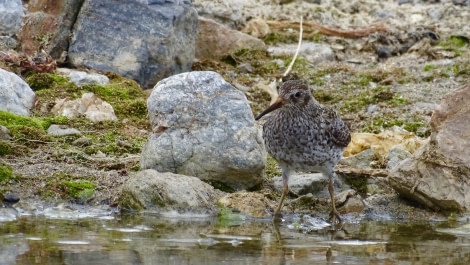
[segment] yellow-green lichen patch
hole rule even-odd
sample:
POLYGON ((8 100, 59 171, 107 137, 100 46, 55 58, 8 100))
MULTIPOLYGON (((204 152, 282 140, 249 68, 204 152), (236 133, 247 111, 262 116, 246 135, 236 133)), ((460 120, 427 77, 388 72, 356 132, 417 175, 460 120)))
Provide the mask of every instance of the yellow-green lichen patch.
POLYGON ((267 157, 266 168, 266 176, 269 178, 271 178, 282 175, 281 174, 281 169, 275 159, 270 156, 267 157))
POLYGON ((219 205, 218 220, 218 224, 216 224, 220 227, 227 227, 236 226, 241 224, 245 222, 246 217, 237 212, 235 212, 230 208, 224 207, 219 205))
POLYGON ((22 138, 30 140, 48 140, 45 130, 50 124, 50 121, 46 119, 34 117, 27 117, 16 115, 12 113, 3 111, 0 110, 0 125, 2 125, 9 129, 12 135, 16 139, 22 138))
POLYGON ((366 124, 362 130, 364 132, 379 133, 385 129, 395 126, 401 127, 408 131, 416 134, 421 137, 425 137, 429 136, 430 132, 428 123, 424 120, 420 118, 416 117, 411 117, 406 119, 400 118, 395 117, 397 116, 389 115, 384 115, 380 117, 375 117, 370 120, 370 122, 366 124))
POLYGON ((343 97, 341 110, 345 113, 356 113, 360 111, 365 109, 369 105, 382 103, 390 106, 400 104, 405 104, 407 100, 398 95, 397 95, 391 91, 389 87, 385 86, 379 86, 371 88, 367 86, 359 86, 353 83, 351 84, 345 85, 341 91, 344 97, 343 97))
POLYGON ((11 168, 11 167, 4 165, 0 165, 0 182, 8 181, 12 179, 13 177, 13 172, 11 168))
POLYGON ((59 189, 63 192, 65 196, 76 201, 76 202, 83 203, 87 202, 93 195, 96 185, 88 181, 84 180, 70 181, 66 180, 58 184, 59 189))
POLYGON ((86 154, 94 154, 100 151, 103 153, 111 155, 122 155, 127 153, 134 154, 140 153, 142 147, 145 142, 145 139, 141 137, 134 137, 128 136, 121 134, 118 130, 113 130, 98 134, 87 134, 86 136, 93 140, 93 144, 84 148, 86 154))
POLYGON ((60 199, 67 200, 79 203, 85 203, 90 201, 97 186, 94 182, 96 178, 93 176, 74 176, 69 174, 61 173, 57 173, 53 175, 45 178, 42 180, 45 181, 45 185, 43 189, 39 190, 40 195, 46 198, 55 199, 59 198, 60 199))
POLYGON ((445 49, 445 50, 454 52, 456 56, 460 56, 461 55, 465 52, 464 48, 468 45, 469 41, 469 39, 465 37, 459 36, 450 36, 450 37, 439 42, 438 45, 439 46, 445 49))

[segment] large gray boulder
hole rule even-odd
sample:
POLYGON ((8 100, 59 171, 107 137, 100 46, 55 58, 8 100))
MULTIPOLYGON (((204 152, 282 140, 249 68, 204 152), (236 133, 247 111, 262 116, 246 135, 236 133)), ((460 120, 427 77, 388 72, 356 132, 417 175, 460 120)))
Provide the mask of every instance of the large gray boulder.
POLYGON ((21 27, 22 18, 24 14, 21 0, 0 0, 0 48, 7 48, 5 49, 13 48, 18 44, 14 36, 18 33, 21 27))
POLYGON ((37 0, 33 1, 28 1, 26 14, 23 20, 23 27, 21 28, 20 41, 22 51, 28 55, 33 55, 43 49, 54 59, 61 63, 65 62, 70 42, 70 38, 74 24, 81 6, 85 0, 63 0, 51 2, 50 0, 37 0))
POLYGON ((11 112, 17 115, 26 116, 30 116, 30 110, 34 105, 36 98, 35 94, 28 84, 15 74, 4 70, 0 68, 0 110, 11 112))
POLYGON ((5 34, 13 35, 20 29, 23 13, 23 8, 21 0, 0 0, 0 32, 2 35, 5 34))
POLYGON ((149 169, 137 173, 130 178, 124 185, 119 201, 121 208, 127 210, 165 214, 179 214, 216 215, 218 211, 217 200, 220 192, 216 191, 213 187, 197 178, 165 172, 167 173, 162 173, 149 169))
POLYGON ((410 158, 406 159, 391 170, 388 179, 388 183, 402 196, 437 210, 462 212, 470 210, 470 126, 468 120, 470 115, 470 86, 468 85, 445 96, 441 103, 440 107, 435 110, 431 118, 431 140, 414 153, 410 158))
POLYGON ((69 61, 73 66, 90 68, 105 71, 111 71, 135 80, 144 88, 151 88, 160 80, 171 75, 190 70, 194 58, 197 30, 198 16, 190 1, 152 1, 148 4, 133 0, 117 0, 113 1, 91 0, 85 0, 75 24, 73 37, 69 50, 69 61))
POLYGON ((152 168, 161 172, 172 172, 185 175, 193 176, 227 185, 235 189, 242 189, 253 188, 260 184, 264 170, 266 155, 262 138, 257 128, 250 108, 244 94, 225 81, 218 73, 208 72, 192 72, 176 75, 160 81, 153 90, 148 100, 148 113, 153 130, 143 148, 141 159, 141 169, 152 168))

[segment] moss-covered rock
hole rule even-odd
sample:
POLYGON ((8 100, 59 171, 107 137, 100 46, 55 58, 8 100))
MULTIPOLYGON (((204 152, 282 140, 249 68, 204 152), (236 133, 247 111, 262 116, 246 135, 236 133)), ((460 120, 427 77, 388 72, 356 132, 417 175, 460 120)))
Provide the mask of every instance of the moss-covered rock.
POLYGON ((0 182, 8 181, 9 180, 13 178, 13 171, 10 166, 0 165, 0 182))

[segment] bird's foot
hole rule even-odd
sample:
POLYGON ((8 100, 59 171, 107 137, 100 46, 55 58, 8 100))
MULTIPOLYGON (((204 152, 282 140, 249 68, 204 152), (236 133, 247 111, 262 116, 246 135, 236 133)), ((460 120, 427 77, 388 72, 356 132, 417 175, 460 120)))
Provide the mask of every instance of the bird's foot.
POLYGON ((342 225, 342 220, 339 213, 335 210, 332 210, 329 215, 329 220, 331 223, 334 229, 336 229, 336 227, 341 227, 342 225))

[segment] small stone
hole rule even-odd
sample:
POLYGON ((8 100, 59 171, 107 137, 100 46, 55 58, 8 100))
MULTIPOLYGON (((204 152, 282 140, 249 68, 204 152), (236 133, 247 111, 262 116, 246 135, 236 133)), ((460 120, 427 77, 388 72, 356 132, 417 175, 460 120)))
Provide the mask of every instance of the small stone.
MULTIPOLYGON (((320 173, 312 173, 310 174, 297 174, 289 176, 289 190, 295 194, 300 195, 304 195, 310 193, 316 193, 322 191, 328 183, 329 178, 320 173)), ((283 186, 282 181, 282 177, 273 177, 274 186, 277 191, 282 191, 283 186)))
POLYGON ((8 128, 2 125, 0 125, 0 140, 11 140, 12 136, 11 138, 11 133, 8 128))
POLYGON ((80 131, 74 128, 70 128, 64 125, 57 125, 53 124, 48 128, 47 132, 49 135, 56 136, 76 135, 80 135, 81 133, 80 131))
MULTIPOLYGON (((329 45, 309 42, 306 42, 301 45, 299 52, 299 56, 305 57, 305 59, 309 62, 314 64, 327 61, 331 61, 335 59, 335 56, 333 51, 329 45)), ((287 45, 274 46, 268 47, 268 52, 273 56, 293 56, 297 49, 297 44, 285 44, 287 45)))
POLYGON ((51 112, 57 115, 65 116, 71 118, 86 117, 93 121, 117 121, 118 119, 115 114, 112 106, 108 103, 97 97, 94 93, 89 92, 83 94, 81 98, 74 100, 60 99, 56 100, 56 105, 52 108, 51 112))
POLYGON ((360 213, 364 212, 365 206, 360 195, 356 195, 349 197, 345 204, 339 208, 338 207, 338 211, 342 214, 353 213, 360 213))
POLYGON ((18 195, 14 193, 9 193, 5 195, 4 194, 3 203, 6 207, 10 207, 17 203, 20 199, 18 195))
POLYGON ((72 142, 73 145, 78 146, 90 146, 92 143, 92 139, 82 136, 84 137, 81 137, 72 142))
POLYGON ((80 86, 89 84, 93 84, 104 85, 109 83, 109 78, 106 76, 101 74, 95 73, 89 73, 81 71, 72 70, 72 69, 61 68, 56 71, 60 73, 67 75, 70 79, 70 81, 74 82, 76 85, 80 86))

